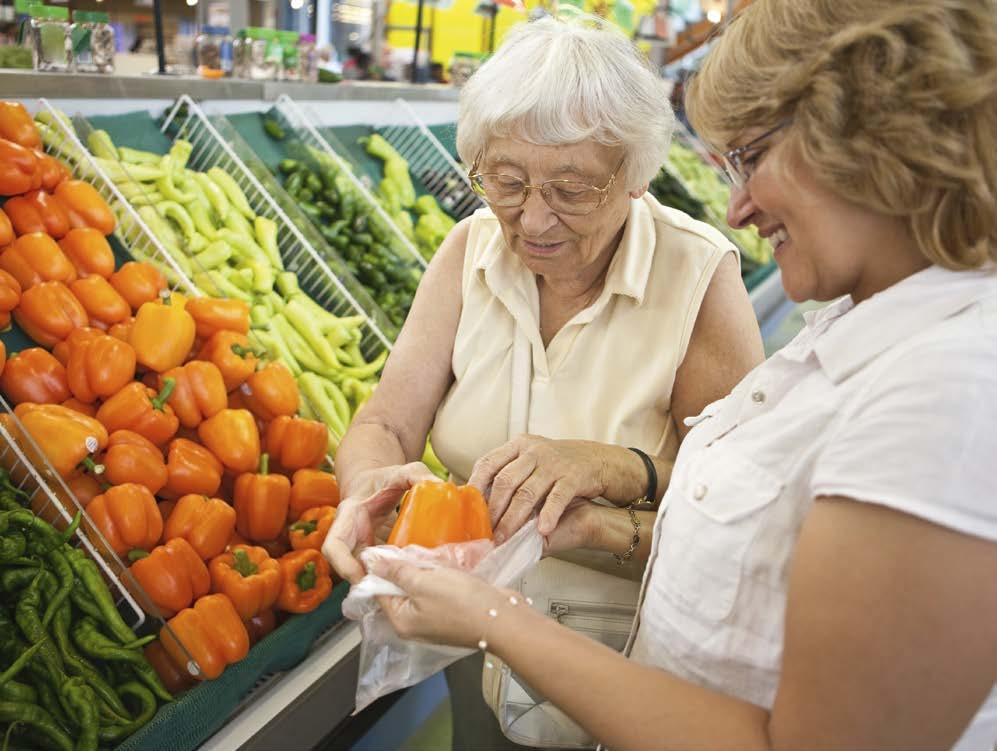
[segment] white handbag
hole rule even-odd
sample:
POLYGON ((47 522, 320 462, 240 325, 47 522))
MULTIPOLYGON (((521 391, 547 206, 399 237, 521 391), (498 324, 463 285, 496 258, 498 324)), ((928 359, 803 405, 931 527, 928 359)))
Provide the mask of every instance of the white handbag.
MULTIPOLYGON (((533 601, 533 608, 568 627, 622 652, 635 618, 641 583, 556 558, 545 558, 524 576, 515 588, 533 601)), ((588 749, 598 744, 591 736, 544 697, 530 687, 502 661, 492 655, 487 655, 482 675, 482 691, 485 700, 495 714, 503 734, 514 743, 537 748, 588 749)), ((532 360, 529 341, 518 329, 513 351, 512 395, 509 420, 509 439, 526 431, 532 360)))

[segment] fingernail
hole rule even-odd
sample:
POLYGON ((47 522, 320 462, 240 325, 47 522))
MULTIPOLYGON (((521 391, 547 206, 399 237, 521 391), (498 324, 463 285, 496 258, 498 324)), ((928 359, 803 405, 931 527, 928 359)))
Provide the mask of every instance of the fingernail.
POLYGON ((505 541, 506 537, 502 532, 498 532, 494 534, 493 540, 495 545, 500 545, 505 541))

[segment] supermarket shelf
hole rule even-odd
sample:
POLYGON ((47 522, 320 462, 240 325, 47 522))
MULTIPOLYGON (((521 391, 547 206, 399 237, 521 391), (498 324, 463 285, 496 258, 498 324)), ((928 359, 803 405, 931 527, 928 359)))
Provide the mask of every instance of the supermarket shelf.
POLYGON ((353 709, 359 660, 360 630, 356 623, 344 620, 328 634, 295 669, 277 676, 257 690, 241 711, 200 747, 200 751, 271 751, 276 748, 293 749, 315 748, 353 709))
POLYGON ((0 73, 0 90, 8 98, 35 98, 172 99, 186 93, 194 99, 231 100, 257 100, 274 101, 283 93, 300 100, 393 100, 401 96, 410 101, 457 102, 459 90, 449 86, 429 84, 415 86, 401 83, 352 81, 335 84, 322 84, 233 80, 210 81, 196 76, 133 76, 44 73, 32 71, 5 70, 0 73))

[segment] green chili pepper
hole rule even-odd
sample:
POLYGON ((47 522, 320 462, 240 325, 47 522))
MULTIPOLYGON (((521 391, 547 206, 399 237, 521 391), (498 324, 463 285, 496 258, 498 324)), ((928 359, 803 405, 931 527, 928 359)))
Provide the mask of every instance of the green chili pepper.
POLYGON ((155 208, 159 214, 165 218, 173 221, 180 230, 186 240, 190 243, 197 231, 193 220, 190 215, 184 207, 174 200, 167 200, 156 204, 155 208))
POLYGON ((0 701, 7 701, 24 702, 35 704, 38 702, 38 693, 32 685, 12 680, 7 680, 0 688, 0 701))
POLYGON ((74 744, 70 736, 60 729, 54 717, 48 712, 36 705, 20 702, 0 701, 0 722, 5 724, 17 722, 22 723, 41 735, 48 744, 58 751, 74 751, 74 744))
POLYGON ((279 141, 284 139, 286 137, 286 133, 281 125, 275 120, 269 117, 264 116, 262 119, 263 130, 272 138, 279 141))
POLYGON ((12 560, 23 556, 26 549, 26 541, 24 535, 16 531, 6 532, 0 538, 0 562, 6 563, 12 560))
POLYGON ((56 676, 64 673, 64 663, 61 655, 49 637, 43 625, 38 611, 41 604, 41 577, 52 575, 41 568, 37 573, 34 580, 22 591, 14 610, 15 620, 24 635, 30 643, 41 646, 39 660, 43 663, 51 675, 56 676))
POLYGON ((160 168, 164 174, 156 180, 156 189, 167 199, 182 204, 186 204, 191 202, 196 199, 197 193, 181 191, 174 183, 175 171, 175 167, 173 157, 169 154, 162 157, 160 168))
POLYGON ((78 731, 75 737, 75 744, 74 751, 97 751, 98 745, 98 710, 94 691, 81 678, 75 677, 66 680, 63 684, 60 692, 65 699, 77 723, 78 731))
MULTIPOLYGON (((99 614, 99 619, 113 636, 121 643, 129 643, 135 639, 135 635, 118 613, 115 603, 95 563, 78 550, 70 550, 66 554, 72 568, 83 588, 93 601, 96 609, 99 614)), ((80 608, 86 612, 90 612, 85 608, 80 608)), ((74 592, 80 591, 74 588, 74 592)), ((78 601, 74 596, 74 602, 78 601)))
POLYGON ((121 161, 132 164, 158 164, 161 159, 161 155, 151 152, 138 150, 123 146, 118 146, 117 151, 121 161))
POLYGON ((42 648, 42 644, 38 643, 30 647, 24 652, 2 673, 0 673, 0 687, 2 687, 18 675, 18 674, 31 660, 38 651, 42 648))
POLYGON ((231 208, 231 205, 224 191, 204 173, 196 172, 193 175, 194 180, 201 189, 211 205, 220 220, 223 220, 231 208))
POLYGON ((248 219, 253 219, 255 214, 249 204, 244 193, 237 183, 229 174, 219 167, 213 167, 207 171, 208 177, 219 187, 223 190, 226 196, 236 210, 248 219))
POLYGON ((118 691, 124 696, 131 696, 138 701, 139 708, 134 717, 130 722, 120 725, 102 725, 98 732, 98 736, 101 742, 108 743, 118 742, 131 735, 150 721, 155 714, 157 709, 156 698, 149 690, 139 683, 132 681, 118 685, 118 691))
POLYGON ((278 244, 278 228, 274 221, 266 217, 258 216, 254 219, 253 229, 257 243, 263 250, 271 264, 276 269, 282 271, 284 267, 278 244))
POLYGON ((72 630, 73 639, 83 652, 92 657, 103 660, 129 663, 139 680, 146 684, 156 696, 166 701, 171 701, 173 697, 162 684, 157 674, 139 651, 126 649, 117 644, 100 632, 95 621, 88 616, 84 616, 77 621, 72 630))

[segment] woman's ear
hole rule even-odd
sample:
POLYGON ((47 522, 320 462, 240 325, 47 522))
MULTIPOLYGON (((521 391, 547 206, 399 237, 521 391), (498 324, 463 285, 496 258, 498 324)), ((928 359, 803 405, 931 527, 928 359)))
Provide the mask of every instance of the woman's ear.
POLYGON ((646 192, 648 188, 648 184, 643 184, 640 188, 630 191, 629 194, 632 199, 638 199, 646 192))

